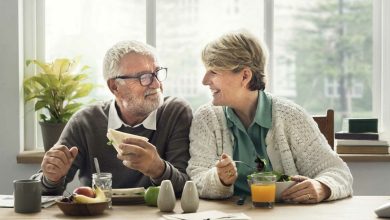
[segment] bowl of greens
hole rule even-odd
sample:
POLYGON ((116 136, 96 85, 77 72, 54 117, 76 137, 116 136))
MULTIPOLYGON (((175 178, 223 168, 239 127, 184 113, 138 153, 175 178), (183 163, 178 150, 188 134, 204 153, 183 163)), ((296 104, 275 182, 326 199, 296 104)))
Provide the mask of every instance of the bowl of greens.
POLYGON ((276 186, 276 190, 275 194, 276 198, 276 201, 282 201, 281 196, 282 193, 287 189, 292 186, 296 184, 296 182, 291 180, 290 176, 283 174, 280 173, 276 171, 271 171, 277 176, 276 186))
POLYGON ((255 161, 257 165, 256 169, 258 169, 256 171, 249 175, 247 177, 248 184, 250 185, 251 183, 252 174, 261 172, 264 173, 270 173, 276 176, 276 181, 275 185, 276 185, 275 197, 276 201, 282 201, 281 196, 282 193, 287 189, 292 186, 296 184, 296 182, 291 180, 291 177, 287 175, 277 171, 274 171, 264 172, 267 166, 266 161, 258 156, 255 161))

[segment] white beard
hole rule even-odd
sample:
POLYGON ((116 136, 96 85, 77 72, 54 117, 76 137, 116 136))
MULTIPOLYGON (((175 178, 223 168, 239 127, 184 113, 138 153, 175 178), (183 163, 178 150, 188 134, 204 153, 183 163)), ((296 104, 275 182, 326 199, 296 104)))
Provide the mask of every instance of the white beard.
POLYGON ((162 106, 163 102, 163 95, 160 90, 161 89, 155 89, 151 90, 147 90, 144 96, 142 97, 136 97, 132 94, 128 94, 127 99, 122 100, 122 104, 126 111, 130 114, 134 115, 138 117, 147 116, 152 112, 162 106))

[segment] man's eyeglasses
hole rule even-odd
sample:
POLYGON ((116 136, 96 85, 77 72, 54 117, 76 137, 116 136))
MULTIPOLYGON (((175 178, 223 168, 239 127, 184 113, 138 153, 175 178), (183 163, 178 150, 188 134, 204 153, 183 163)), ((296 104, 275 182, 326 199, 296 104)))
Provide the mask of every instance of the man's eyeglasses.
POLYGON ((164 81, 167 77, 167 68, 164 68, 163 67, 156 69, 155 72, 147 73, 139 73, 135 75, 140 75, 138 76, 118 76, 113 79, 138 79, 141 85, 144 86, 148 86, 153 83, 154 77, 160 82, 164 81))

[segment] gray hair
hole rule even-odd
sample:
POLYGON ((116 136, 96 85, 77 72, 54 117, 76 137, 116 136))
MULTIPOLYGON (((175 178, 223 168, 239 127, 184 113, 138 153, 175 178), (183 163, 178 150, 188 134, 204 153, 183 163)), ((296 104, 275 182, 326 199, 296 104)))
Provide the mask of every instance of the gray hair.
POLYGON ((231 32, 223 35, 219 38, 207 44, 202 51, 202 61, 207 69, 216 70, 226 70, 231 71, 236 74, 246 67, 249 67, 253 73, 251 81, 249 83, 249 90, 265 90, 268 53, 267 49, 262 42, 246 30, 241 30, 239 31, 231 32))
POLYGON ((153 59, 155 63, 159 63, 159 59, 156 52, 155 48, 144 43, 137 41, 131 40, 133 41, 122 41, 117 43, 108 50, 105 55, 103 63, 103 76, 106 81, 109 79, 119 76, 119 64, 122 58, 126 55, 130 53, 147 56, 153 59))

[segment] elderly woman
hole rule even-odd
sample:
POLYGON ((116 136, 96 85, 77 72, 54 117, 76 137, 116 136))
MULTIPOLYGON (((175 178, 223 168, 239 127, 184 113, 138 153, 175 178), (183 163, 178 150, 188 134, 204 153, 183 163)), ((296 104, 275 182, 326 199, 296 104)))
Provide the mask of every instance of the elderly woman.
POLYGON ((201 197, 213 199, 227 198, 233 195, 250 195, 250 190, 245 177, 253 171, 240 163, 235 164, 236 160, 243 161, 252 166, 256 166, 255 159, 259 157, 266 162, 266 170, 279 172, 292 176, 292 180, 299 182, 282 193, 282 199, 295 202, 306 203, 316 203, 326 200, 333 200, 351 196, 353 179, 349 169, 339 156, 331 149, 312 117, 301 107, 291 102, 272 95, 264 91, 266 85, 265 78, 267 59, 267 50, 256 38, 246 31, 239 31, 226 34, 206 45, 202 53, 202 58, 206 71, 202 83, 210 88, 213 97, 212 104, 203 105, 196 111, 192 124, 190 134, 190 159, 187 172, 196 184, 201 197))

